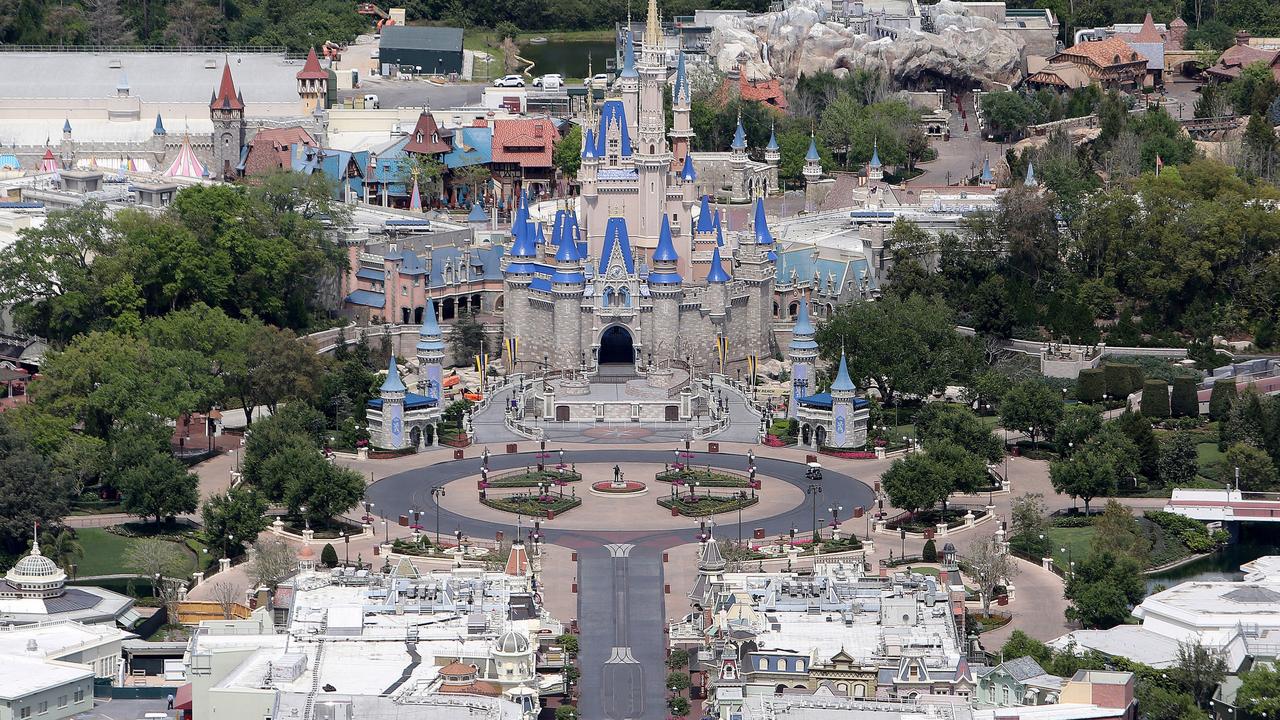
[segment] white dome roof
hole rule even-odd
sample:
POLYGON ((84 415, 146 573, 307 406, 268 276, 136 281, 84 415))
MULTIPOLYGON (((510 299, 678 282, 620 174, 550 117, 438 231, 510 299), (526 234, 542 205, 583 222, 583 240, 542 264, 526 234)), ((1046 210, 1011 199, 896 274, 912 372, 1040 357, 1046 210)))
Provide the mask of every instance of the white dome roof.
POLYGON ((21 558, 12 569, 14 573, 25 577, 36 578, 51 577, 62 573, 53 560, 38 554, 33 554, 21 558))
POLYGON ((20 593, 34 593, 51 596, 61 592, 61 588, 66 579, 66 575, 53 560, 42 555, 37 541, 33 540, 31 552, 19 560, 5 575, 6 581, 20 593))
POLYGON ((498 637, 496 644, 496 651, 500 653, 509 654, 524 654, 528 652, 529 648, 529 641, 526 636, 513 630, 508 630, 498 637))

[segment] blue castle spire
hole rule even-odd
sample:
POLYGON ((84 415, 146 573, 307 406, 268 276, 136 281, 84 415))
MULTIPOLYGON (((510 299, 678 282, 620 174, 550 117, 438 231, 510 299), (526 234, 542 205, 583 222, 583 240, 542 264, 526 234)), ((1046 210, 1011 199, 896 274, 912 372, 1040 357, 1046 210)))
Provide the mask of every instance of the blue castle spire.
POLYGON ((69 118, 64 120, 64 125, 61 131, 65 134, 69 134, 72 132, 72 128, 69 122, 69 118))
POLYGON ((679 52, 675 82, 672 89, 673 95, 673 101, 680 102, 686 102, 690 100, 689 85, 686 69, 684 52, 679 52))
POLYGON ((489 221, 489 217, 483 208, 481 200, 478 200, 473 203, 467 219, 468 223, 483 223, 489 221))
POLYGON ((669 219, 667 215, 663 213, 663 216, 658 243, 652 258, 656 262, 674 262, 678 261, 679 257, 674 245, 669 219))
POLYGON ((588 128, 586 130, 584 146, 581 156, 584 159, 593 159, 596 157, 594 148, 595 144, 595 141, 592 129, 588 128))
POLYGON ((423 321, 419 334, 420 338, 416 346, 416 350, 444 350, 445 348, 442 338, 442 333, 436 317, 434 301, 428 296, 424 309, 423 321))
POLYGON ((389 361, 389 365, 387 377, 380 387, 380 392, 385 393, 401 393, 405 392, 407 388, 402 382, 394 356, 389 361))
POLYGON ((993 176, 989 156, 986 156, 984 160, 983 166, 980 178, 980 182, 984 183, 991 183, 993 180, 993 176))
POLYGON ((747 147, 747 142, 745 136, 745 132, 741 120, 741 116, 739 115, 733 140, 731 144, 731 149, 736 150, 745 150, 747 147))
POLYGON ((157 113, 155 125, 153 131, 153 135, 166 135, 166 130, 163 124, 161 115, 157 113))
POLYGON ((707 282, 714 284, 723 284, 728 282, 731 278, 729 274, 723 269, 719 247, 713 250, 711 262, 711 267, 707 276, 707 282))
POLYGON ((773 244, 774 240, 768 227, 763 200, 763 198, 758 198, 756 203, 755 214, 753 224, 754 233, 756 242, 763 245, 769 245, 773 244))
POLYGON ((628 26, 627 35, 627 40, 624 47, 624 65, 619 77, 638 77, 638 73, 635 66, 635 56, 634 35, 628 26))
POLYGON ((873 154, 869 164, 871 168, 880 168, 882 165, 878 153, 878 138, 873 140, 873 154))
POLYGON ((709 205, 709 196, 702 196, 697 222, 695 226, 695 230, 700 233, 711 232, 716 228, 715 222, 716 216, 712 212, 709 205))
POLYGON ((792 333, 792 338, 789 344, 789 349, 796 350, 816 350, 818 346, 814 338, 816 331, 810 319, 807 299, 801 298, 792 333))
POLYGON ((691 154, 686 154, 683 168, 680 174, 680 179, 684 182, 694 182, 698 178, 694 168, 691 154))
POLYGON ((811 132, 811 140, 809 148, 806 155, 806 161, 811 161, 816 162, 820 161, 820 157, 816 147, 816 140, 813 134, 811 132))
POLYGON ((770 137, 765 149, 771 151, 778 150, 779 148, 776 138, 775 130, 771 125, 771 132, 770 137))
POLYGON ((847 367, 845 355, 843 349, 837 375, 829 389, 834 392, 851 392, 856 391, 856 386, 851 379, 847 367))

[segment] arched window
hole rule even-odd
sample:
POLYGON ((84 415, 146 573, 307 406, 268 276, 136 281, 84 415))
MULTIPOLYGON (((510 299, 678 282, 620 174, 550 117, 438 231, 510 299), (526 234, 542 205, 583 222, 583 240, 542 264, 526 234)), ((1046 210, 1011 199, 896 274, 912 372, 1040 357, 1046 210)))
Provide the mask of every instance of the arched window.
POLYGON ((789 305, 788 310, 788 314, 791 319, 794 319, 798 313, 799 303, 794 302, 789 305))
POLYGON ((769 667, 768 659, 763 657, 758 659, 758 669, 762 671, 768 671, 769 667))
POLYGON ((602 303, 604 307, 611 307, 614 303, 614 290, 611 288, 607 288, 604 293, 603 298, 603 303, 602 303))
POLYGON ((631 298, 627 289, 624 288, 619 290, 618 300, 621 307, 631 307, 631 298))
POLYGON ((857 698, 866 697, 866 687, 863 683, 858 683, 853 686, 853 696, 857 698))
POLYGON ((795 666, 794 668, 796 672, 805 672, 805 661, 802 659, 797 659, 795 662, 795 666))

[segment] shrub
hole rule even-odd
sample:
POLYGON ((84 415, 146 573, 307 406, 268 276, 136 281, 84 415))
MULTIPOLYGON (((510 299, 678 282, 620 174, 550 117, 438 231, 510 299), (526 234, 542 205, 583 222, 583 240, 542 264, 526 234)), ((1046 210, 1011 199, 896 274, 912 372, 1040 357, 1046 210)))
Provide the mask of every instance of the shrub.
POLYGON ((690 656, 687 650, 677 649, 671 652, 666 661, 667 668, 674 670, 684 668, 688 668, 690 660, 690 656))
POLYGON ((1172 417, 1189 418, 1197 418, 1199 414, 1199 404, 1197 392, 1197 384, 1195 378, 1178 376, 1172 380, 1172 392, 1170 402, 1170 408, 1172 417))
POLYGON ((1141 388, 1145 380, 1145 372, 1141 366, 1134 364, 1125 365, 1129 375, 1129 392, 1135 391, 1141 388))
POLYGON ((1232 378, 1216 379, 1212 389, 1209 406, 1209 418, 1214 421, 1226 421, 1237 396, 1236 381, 1232 378))
POLYGON ((1082 370, 1079 375, 1076 393, 1079 401, 1091 404, 1101 402, 1106 391, 1104 372, 1101 368, 1082 370))
POLYGON ((937 552, 936 545, 933 539, 928 539, 923 547, 922 554, 922 561, 926 563, 932 563, 937 562, 937 552))
POLYGON ((1149 418, 1168 418, 1170 413, 1169 388, 1167 381, 1153 379, 1144 382, 1140 409, 1142 414, 1149 418))
POLYGON ((322 549, 321 558, 321 562, 325 567, 332 568, 338 565, 338 557, 335 549, 332 544, 326 543, 322 549))
POLYGON ((1130 391, 1130 378, 1128 365, 1117 363, 1108 363, 1103 366, 1105 391, 1112 399, 1123 399, 1130 391))
POLYGON ((685 671, 670 671, 665 681, 668 688, 675 688, 676 693, 682 691, 690 687, 691 681, 689 674, 685 671))

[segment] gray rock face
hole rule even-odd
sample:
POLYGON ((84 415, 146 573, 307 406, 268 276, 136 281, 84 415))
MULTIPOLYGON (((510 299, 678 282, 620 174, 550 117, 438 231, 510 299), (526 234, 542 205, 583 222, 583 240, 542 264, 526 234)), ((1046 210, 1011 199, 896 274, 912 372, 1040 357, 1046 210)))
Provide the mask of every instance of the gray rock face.
POLYGON ((740 59, 749 79, 783 78, 790 81, 803 74, 864 68, 884 72, 902 86, 916 86, 931 77, 960 81, 1007 84, 1017 83, 1022 74, 1023 40, 1003 31, 991 20, 970 14, 960 3, 943 0, 929 9, 936 32, 925 32, 904 27, 890 29, 896 37, 874 37, 866 32, 867 22, 857 28, 827 19, 827 0, 795 0, 784 11, 749 17, 721 17, 714 24, 709 51, 720 71, 725 72, 738 68, 740 59))

